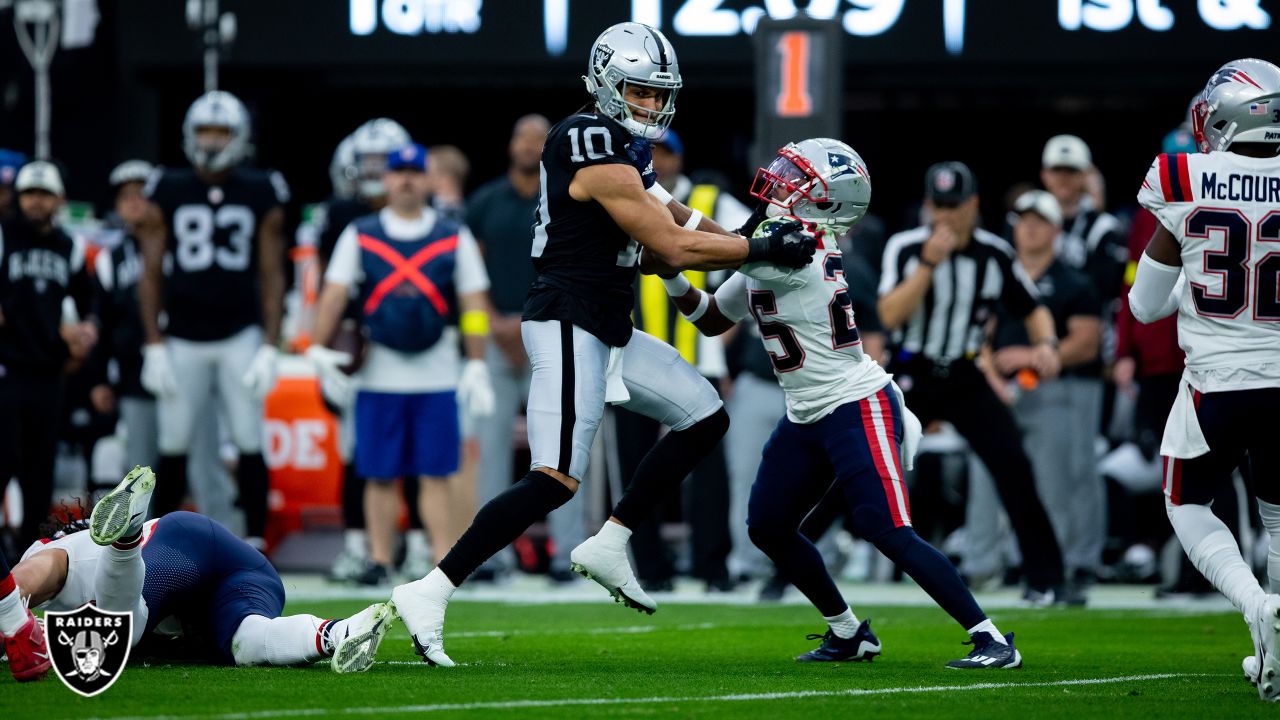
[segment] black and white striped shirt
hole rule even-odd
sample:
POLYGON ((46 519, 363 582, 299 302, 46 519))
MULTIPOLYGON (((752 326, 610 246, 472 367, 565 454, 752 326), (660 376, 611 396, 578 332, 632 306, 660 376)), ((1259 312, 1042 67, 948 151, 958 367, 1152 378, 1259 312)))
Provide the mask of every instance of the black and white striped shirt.
MULTIPOLYGON (((1026 317, 1039 303, 1037 290, 1021 270, 1015 268, 1013 250, 1003 239, 982 229, 975 229, 972 239, 964 248, 954 252, 933 271, 932 282, 919 306, 892 337, 896 351, 911 356, 921 355, 935 362, 945 364, 957 359, 975 356, 983 343, 988 320, 996 316, 996 304, 1002 304, 1012 317, 1026 317)), ((922 249, 931 232, 930 227, 925 226, 896 234, 889 239, 884 253, 879 294, 884 296, 916 271, 922 249)))

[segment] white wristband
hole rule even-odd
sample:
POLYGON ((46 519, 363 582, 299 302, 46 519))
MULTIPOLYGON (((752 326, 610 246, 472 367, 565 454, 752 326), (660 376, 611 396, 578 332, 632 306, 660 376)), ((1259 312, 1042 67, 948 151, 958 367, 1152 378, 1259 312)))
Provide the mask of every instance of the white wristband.
POLYGON ((691 285, 687 278, 681 273, 672 278, 661 278, 667 293, 670 297, 681 297, 686 294, 691 287, 691 285))
POLYGON ((684 229, 691 230, 695 230, 703 218, 704 216, 702 212, 696 209, 691 211, 691 214, 689 218, 683 225, 684 229))
POLYGON ((673 196, 659 183, 656 182, 648 188, 646 191, 658 198, 664 206, 668 204, 673 200, 673 196))
POLYGON ((709 307, 710 299, 710 295, 699 290, 699 303, 693 312, 684 315, 685 319, 692 323, 698 321, 705 313, 709 307))

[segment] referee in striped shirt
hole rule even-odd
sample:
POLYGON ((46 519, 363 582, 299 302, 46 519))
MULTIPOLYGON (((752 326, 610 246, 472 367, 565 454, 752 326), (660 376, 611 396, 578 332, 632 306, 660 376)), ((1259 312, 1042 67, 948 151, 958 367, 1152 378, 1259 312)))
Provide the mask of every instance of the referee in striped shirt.
POLYGON ((925 207, 932 223, 891 236, 884 254, 878 307, 882 325, 893 334, 894 356, 889 368, 905 394, 908 404, 926 426, 937 419, 950 422, 989 469, 1019 542, 1028 588, 1026 598, 1038 604, 1052 604, 1063 583, 1062 556, 1044 508, 1036 494, 1033 471, 1011 414, 974 363, 1000 305, 1013 317, 1023 317, 1033 346, 1033 369, 1046 379, 1057 375, 1060 368, 1054 324, 1050 313, 1040 302, 1035 288, 1014 266, 1014 251, 1003 239, 978 227, 977 183, 970 169, 959 161, 935 164, 927 170, 925 207))

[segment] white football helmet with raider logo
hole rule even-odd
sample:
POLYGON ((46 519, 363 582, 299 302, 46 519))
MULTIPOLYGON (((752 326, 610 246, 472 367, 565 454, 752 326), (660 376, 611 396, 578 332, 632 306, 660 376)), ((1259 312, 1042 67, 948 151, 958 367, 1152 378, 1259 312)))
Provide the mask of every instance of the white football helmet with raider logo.
POLYGON ((683 85, 674 49, 661 32, 641 23, 625 22, 610 27, 600 34, 592 46, 587 74, 582 78, 600 113, 617 121, 633 135, 653 140, 661 136, 674 119, 676 94, 683 85), (625 94, 628 84, 659 90, 662 106, 656 111, 639 107, 626 101, 625 94))
POLYGON ((864 161, 851 147, 840 141, 828 138, 813 138, 785 145, 768 167, 758 169, 749 194, 768 203, 767 217, 792 216, 817 226, 834 237, 842 236, 860 220, 867 211, 871 195, 870 178, 864 161))
POLYGON ((1225 151, 1234 143, 1265 143, 1280 144, 1280 67, 1263 60, 1247 58, 1232 61, 1224 65, 1213 75, 1191 110, 1193 134, 1197 145, 1202 152, 1225 151))
POLYGON ((188 109, 183 122, 183 147, 186 157, 197 168, 212 173, 219 173, 233 167, 248 158, 252 151, 250 140, 251 131, 248 111, 240 100, 231 93, 223 91, 211 91, 197 98, 188 109), (199 141, 199 131, 205 128, 225 128, 231 137, 224 143, 209 144, 199 141))

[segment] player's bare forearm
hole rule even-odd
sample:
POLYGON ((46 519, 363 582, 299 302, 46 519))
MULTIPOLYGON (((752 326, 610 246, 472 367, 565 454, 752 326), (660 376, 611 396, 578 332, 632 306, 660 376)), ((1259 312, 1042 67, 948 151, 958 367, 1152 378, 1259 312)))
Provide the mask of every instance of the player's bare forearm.
MULTIPOLYGON (((667 205, 675 223, 684 227, 692 216, 694 211, 679 201, 673 199, 667 205)), ((709 217, 703 214, 695 229, 701 232, 730 236, 736 236, 736 233, 726 229, 709 217)))
MULTIPOLYGON (((708 306, 704 314, 693 323, 702 334, 708 336, 718 336, 733 328, 737 324, 724 316, 717 306, 714 295, 707 298, 708 306)), ((701 301, 703 291, 696 288, 691 288, 683 295, 672 299, 678 310, 686 316, 696 311, 701 301)))
POLYGON ((349 288, 345 285, 329 282, 323 286, 317 303, 316 318, 313 333, 313 343, 322 346, 327 345, 332 339, 349 298, 349 288))
POLYGON ((930 287, 933 270, 928 265, 918 264, 913 274, 879 299, 877 309, 882 325, 889 330, 895 330, 901 327, 918 307, 930 287))
POLYGON ((145 343, 151 344, 160 342, 162 338, 159 328, 159 316, 162 309, 163 263, 167 234, 167 230, 159 214, 159 210, 153 207, 148 213, 145 222, 139 225, 137 235, 143 259, 143 271, 138 280, 138 295, 139 309, 144 330, 145 343))
POLYGON ((570 196, 579 201, 595 200, 600 203, 618 226, 670 268, 708 270, 737 268, 748 256, 748 244, 746 238, 685 229, 675 223, 671 211, 656 197, 644 190, 637 172, 630 166, 612 164, 591 166, 578 171, 570 185, 570 196))
POLYGON ((59 594, 65 585, 68 569, 68 556, 65 550, 56 548, 40 551, 20 562, 12 570, 12 575, 22 597, 27 598, 31 607, 36 607, 52 599, 59 594))
POLYGON ((459 294, 459 304, 464 316, 473 313, 482 313, 484 325, 482 333, 478 328, 467 326, 474 323, 463 322, 463 348, 466 359, 475 360, 484 360, 486 355, 486 349, 490 323, 496 312, 486 291, 459 294))
POLYGON ((1073 316, 1068 318, 1068 330, 1066 336, 1060 340, 1059 349, 1060 360, 1063 367, 1074 367, 1094 361, 1098 356, 1101 343, 1101 321, 1097 316, 1073 316))
POLYGON ((284 215, 283 207, 276 207, 264 216, 259 235, 259 264, 264 343, 273 346, 279 345, 283 313, 285 284, 284 269, 284 248, 285 244, 283 231, 284 215))

